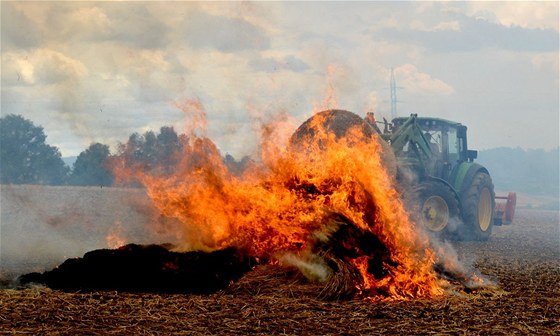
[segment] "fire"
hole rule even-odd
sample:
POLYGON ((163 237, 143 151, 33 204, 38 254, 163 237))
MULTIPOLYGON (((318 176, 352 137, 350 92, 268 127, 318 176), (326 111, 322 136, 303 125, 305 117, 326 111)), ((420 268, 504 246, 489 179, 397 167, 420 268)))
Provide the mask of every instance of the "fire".
POLYGON ((182 225, 184 238, 181 250, 214 250, 227 247, 234 247, 251 256, 274 260, 285 253, 306 254, 327 254, 353 267, 360 276, 355 285, 361 295, 371 297, 411 298, 416 297, 434 297, 443 293, 433 268, 437 255, 431 250, 427 237, 416 231, 380 158, 381 147, 374 135, 367 136, 357 127, 351 128, 342 138, 322 127, 322 121, 319 117, 313 124, 314 134, 285 146, 267 141, 274 127, 265 127, 260 160, 249 167, 239 176, 229 172, 218 149, 210 139, 192 134, 184 147, 180 161, 172 175, 166 176, 122 166, 117 170, 121 177, 133 177, 144 185, 151 199, 163 215, 177 219, 182 225))
POLYGON ((113 226, 110 227, 107 233, 106 237, 107 247, 111 249, 119 248, 120 247, 126 244, 126 241, 122 234, 123 229, 122 228, 122 222, 120 221, 116 221, 113 226))
POLYGON ((337 102, 336 95, 335 76, 337 69, 336 64, 329 64, 326 71, 327 77, 327 86, 324 93, 325 97, 324 101, 319 104, 314 106, 313 111, 318 112, 323 110, 336 108, 338 104, 337 102))

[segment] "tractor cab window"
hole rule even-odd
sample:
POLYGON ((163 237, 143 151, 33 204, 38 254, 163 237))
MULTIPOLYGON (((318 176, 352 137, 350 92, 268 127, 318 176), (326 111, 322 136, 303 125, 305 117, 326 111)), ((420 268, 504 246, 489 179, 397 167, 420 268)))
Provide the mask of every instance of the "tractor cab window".
POLYGON ((458 138, 457 135, 457 131, 455 128, 451 127, 448 129, 447 136, 449 161, 450 163, 454 163, 459 160, 460 147, 460 143, 458 138))
POLYGON ((428 144, 433 157, 426 161, 426 170, 428 174, 437 177, 441 177, 441 165, 443 158, 445 147, 442 146, 445 145, 444 138, 444 133, 439 125, 431 125, 428 127, 423 127, 423 136, 428 144))
POLYGON ((432 128, 428 128, 430 129, 424 129, 424 137, 428 142, 433 153, 437 155, 441 154, 442 150, 442 134, 441 130, 432 128))

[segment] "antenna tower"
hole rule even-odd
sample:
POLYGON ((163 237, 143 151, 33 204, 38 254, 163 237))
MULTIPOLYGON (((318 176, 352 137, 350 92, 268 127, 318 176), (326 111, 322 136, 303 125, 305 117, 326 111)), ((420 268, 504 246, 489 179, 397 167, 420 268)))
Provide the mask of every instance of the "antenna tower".
POLYGON ((397 116, 397 105, 396 86, 396 82, 394 74, 394 70, 392 67, 391 69, 390 86, 391 106, 391 114, 392 118, 398 117, 397 116))

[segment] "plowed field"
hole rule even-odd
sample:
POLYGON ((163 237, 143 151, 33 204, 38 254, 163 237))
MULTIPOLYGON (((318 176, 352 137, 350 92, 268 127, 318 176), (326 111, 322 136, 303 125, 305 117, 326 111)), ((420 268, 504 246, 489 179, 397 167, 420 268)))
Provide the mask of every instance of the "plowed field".
POLYGON ((394 334, 513 335, 556 335, 560 333, 560 248, 559 217, 557 212, 527 210, 518 212, 514 225, 495 228, 490 242, 453 242, 461 259, 470 264, 495 281, 496 287, 478 289, 468 293, 450 294, 435 300, 415 300, 392 302, 370 302, 362 300, 328 301, 318 299, 318 287, 300 283, 268 266, 261 266, 224 291, 210 295, 178 295, 132 294, 114 292, 66 293, 43 288, 0 290, 0 334, 101 334, 141 335, 163 334, 212 335, 247 334, 336 335, 394 334))

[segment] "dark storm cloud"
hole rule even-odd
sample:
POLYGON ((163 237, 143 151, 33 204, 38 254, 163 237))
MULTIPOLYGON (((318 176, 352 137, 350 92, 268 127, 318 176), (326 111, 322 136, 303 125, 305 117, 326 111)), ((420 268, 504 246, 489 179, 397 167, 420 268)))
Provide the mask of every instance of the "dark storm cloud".
POLYGON ((198 12, 187 18, 185 25, 185 37, 186 41, 192 48, 199 49, 213 49, 225 52, 234 52, 248 50, 260 50, 267 49, 270 45, 269 39, 261 29, 254 25, 242 19, 210 15, 198 12))
POLYGON ((450 51, 470 51, 491 48, 514 51, 543 52, 558 51, 559 32, 552 29, 532 29, 515 26, 508 27, 481 19, 464 16, 460 16, 459 18, 460 30, 446 30, 424 31, 389 29, 384 29, 375 34, 384 38, 400 41, 419 44, 435 51, 443 52, 450 51))
POLYGON ((39 46, 41 42, 39 29, 34 22, 27 17, 25 13, 14 8, 13 3, 1 1, 1 6, 1 45, 3 50, 15 48, 28 49, 39 46))
POLYGON ((273 58, 265 58, 253 59, 250 63, 250 65, 254 70, 264 72, 268 72, 270 73, 281 70, 286 70, 294 72, 302 72, 310 68, 308 64, 293 55, 289 55, 280 60, 273 58))

